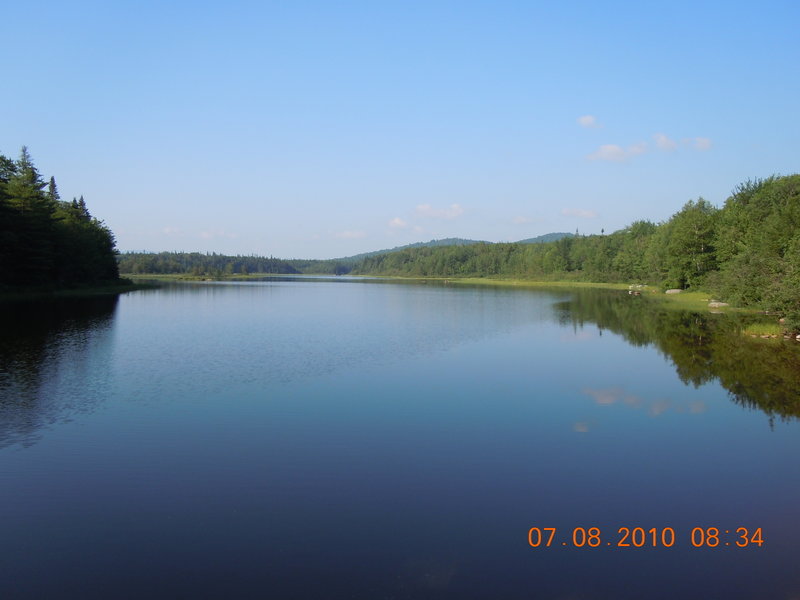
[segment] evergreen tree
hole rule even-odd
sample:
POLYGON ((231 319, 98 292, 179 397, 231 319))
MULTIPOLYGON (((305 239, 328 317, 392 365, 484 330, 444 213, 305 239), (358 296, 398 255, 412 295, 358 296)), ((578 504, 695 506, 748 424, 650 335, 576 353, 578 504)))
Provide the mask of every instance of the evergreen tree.
POLYGON ((0 154, 0 284, 5 281, 10 281, 13 275, 15 252, 18 245, 18 226, 19 214, 11 205, 7 190, 7 185, 12 176, 16 174, 16 165, 14 161, 0 154))
POLYGON ((103 223, 91 217, 82 198, 71 203, 62 202, 53 176, 47 184, 34 165, 27 148, 23 147, 18 160, 14 162, 0 155, 0 287, 38 286, 59 287, 118 280, 114 235, 103 223))
POLYGON ((44 189, 47 185, 34 165, 27 148, 23 146, 13 174, 9 178, 5 185, 7 201, 16 214, 13 227, 14 247, 11 251, 9 268, 12 281, 25 284, 47 283, 52 277, 52 271, 54 251, 53 240, 53 216, 56 206, 47 196, 44 189))
POLYGON ((60 196, 57 189, 55 178, 51 176, 48 186, 48 190, 47 194, 48 198, 51 202, 55 204, 60 201, 60 196))

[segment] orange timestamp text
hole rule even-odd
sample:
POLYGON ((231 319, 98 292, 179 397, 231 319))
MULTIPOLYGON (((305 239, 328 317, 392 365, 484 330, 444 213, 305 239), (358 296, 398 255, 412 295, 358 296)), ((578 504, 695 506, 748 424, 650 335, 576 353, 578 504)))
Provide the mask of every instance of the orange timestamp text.
POLYGON ((559 547, 596 548, 600 547, 631 548, 659 547, 668 548, 674 547, 679 538, 683 537, 683 545, 689 544, 696 548, 738 547, 743 548, 753 546, 761 547, 764 543, 762 527, 753 529, 745 527, 731 528, 712 527, 694 527, 688 533, 676 534, 674 527, 619 527, 613 535, 604 534, 600 527, 576 527, 559 532, 557 527, 531 527, 528 532, 528 543, 530 547, 537 548, 559 547))

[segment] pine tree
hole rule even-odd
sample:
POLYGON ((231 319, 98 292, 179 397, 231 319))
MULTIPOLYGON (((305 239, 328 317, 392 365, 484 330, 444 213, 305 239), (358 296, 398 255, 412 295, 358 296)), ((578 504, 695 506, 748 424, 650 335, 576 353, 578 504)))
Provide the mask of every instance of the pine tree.
POLYGON ((33 163, 27 148, 23 146, 18 160, 15 165, 15 169, 6 184, 6 193, 11 204, 22 213, 32 211, 52 214, 53 205, 48 202, 43 190, 46 185, 33 163))
POLYGON ((48 186, 48 190, 47 195, 49 200, 53 203, 58 203, 60 199, 60 196, 57 189, 55 178, 51 176, 48 186))
POLYGON ((25 284, 47 283, 52 280, 54 262, 54 225, 53 216, 57 205, 48 198, 44 190, 47 185, 34 165, 27 148, 23 146, 14 170, 5 185, 6 201, 15 214, 13 229, 14 247, 7 258, 12 263, 6 267, 12 281, 25 284))

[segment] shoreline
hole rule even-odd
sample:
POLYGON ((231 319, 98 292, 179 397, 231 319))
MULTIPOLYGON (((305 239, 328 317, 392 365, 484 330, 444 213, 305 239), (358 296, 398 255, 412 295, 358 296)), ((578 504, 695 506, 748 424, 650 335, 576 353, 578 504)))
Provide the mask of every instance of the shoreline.
MULTIPOLYGON (((520 287, 540 289, 555 288, 589 288, 627 291, 639 284, 576 281, 564 280, 559 281, 533 280, 514 278, 509 279, 486 277, 428 277, 424 276, 414 277, 392 275, 348 274, 347 277, 368 279, 373 278, 402 281, 423 281, 440 282, 445 284, 520 287)), ((725 312, 733 312, 758 313, 763 311, 756 309, 730 306, 718 307, 709 307, 708 303, 714 299, 709 292, 701 290, 683 291, 677 294, 666 294, 651 286, 643 285, 636 289, 640 296, 666 301, 669 306, 689 310, 711 310, 725 312)), ((122 275, 132 280, 183 281, 247 281, 278 277, 327 276, 335 279, 335 275, 327 273, 312 273, 292 274, 270 273, 235 274, 218 278, 205 275, 177 274, 131 274, 127 273, 122 275)))
POLYGON ((71 298, 116 295, 133 291, 158 288, 157 284, 140 282, 138 283, 130 279, 123 278, 117 283, 107 283, 95 286, 73 288, 51 289, 37 289, 33 288, 0 290, 0 302, 6 301, 35 300, 53 298, 71 298))
MULTIPOLYGON (((756 308, 710 305, 715 300, 709 292, 702 290, 685 290, 678 293, 667 294, 659 288, 641 284, 574 281, 547 281, 512 278, 508 279, 487 277, 422 277, 388 276, 359 274, 346 276, 352 279, 378 279, 401 282, 434 282, 446 285, 513 287, 519 288, 560 290, 579 289, 603 289, 629 293, 631 300, 635 302, 643 298, 647 301, 657 301, 659 307, 667 310, 688 311, 701 313, 758 316, 764 319, 760 324, 752 323, 742 329, 741 334, 748 337, 769 338, 789 337, 775 315, 756 308)), ((122 274, 132 282, 132 286, 117 287, 107 290, 64 290, 58 296, 96 295, 100 293, 120 293, 142 289, 156 289, 160 282, 229 282, 263 280, 273 278, 298 278, 320 276, 336 279, 334 275, 325 273, 317 274, 306 273, 302 274, 254 273, 246 275, 234 275, 216 278, 186 274, 122 274)), ((0 300, 5 297, 0 293, 0 300)))

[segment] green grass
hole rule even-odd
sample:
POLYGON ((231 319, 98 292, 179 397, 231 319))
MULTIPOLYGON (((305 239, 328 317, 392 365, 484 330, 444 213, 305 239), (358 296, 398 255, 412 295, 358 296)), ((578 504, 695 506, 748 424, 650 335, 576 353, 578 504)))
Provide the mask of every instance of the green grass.
POLYGON ((783 337, 783 328, 781 324, 777 322, 758 322, 749 324, 742 329, 742 334, 744 335, 760 337, 765 336, 783 337))
MULTIPOLYGON (((704 311, 710 309, 708 305, 713 298, 708 292, 702 291, 683 291, 678 294, 666 294, 660 291, 660 296, 666 300, 670 306, 681 309, 699 311, 704 311)), ((731 307, 722 307, 714 310, 720 310, 727 311, 731 307)))
POLYGON ((628 289, 628 284, 610 283, 600 283, 573 281, 537 281, 521 279, 468 278, 435 278, 451 283, 476 285, 486 285, 509 286, 543 288, 596 288, 626 290, 628 289))
POLYGON ((757 309, 748 309, 729 306, 713 308, 708 305, 714 298, 708 291, 683 291, 678 294, 665 294, 660 288, 646 285, 635 287, 625 283, 604 283, 577 281, 540 281, 515 278, 511 279, 487 277, 416 277, 390 276, 381 278, 403 280, 425 280, 446 282, 452 284, 523 287, 544 289, 549 288, 565 289, 584 288, 592 288, 627 291, 631 288, 635 291, 639 291, 642 296, 662 302, 665 308, 702 312, 711 310, 724 312, 745 313, 757 313, 757 309))

